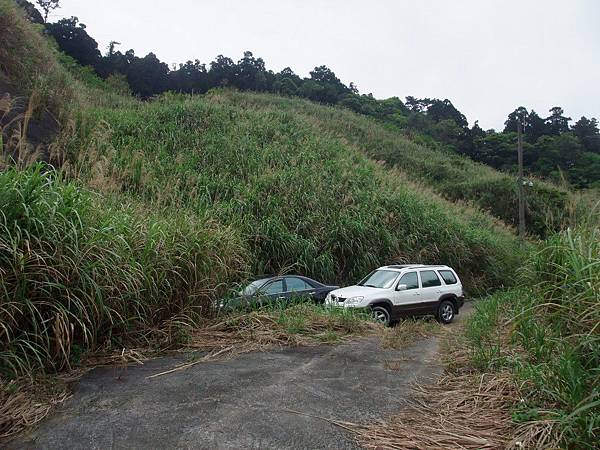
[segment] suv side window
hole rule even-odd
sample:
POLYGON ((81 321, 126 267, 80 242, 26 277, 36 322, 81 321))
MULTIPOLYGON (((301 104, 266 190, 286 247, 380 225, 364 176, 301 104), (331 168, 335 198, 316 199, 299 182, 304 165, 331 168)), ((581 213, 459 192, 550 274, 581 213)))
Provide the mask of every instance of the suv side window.
POLYGON ((430 287, 441 286, 441 282, 435 271, 422 271, 420 272, 422 287, 425 288, 430 287))
POLYGON ((457 282, 457 280, 455 276, 451 271, 447 270, 441 270, 443 271, 439 271, 439 273, 443 279, 446 284, 446 285, 450 285, 458 283, 457 282))
POLYGON ((403 284, 407 286, 407 290, 415 289, 419 289, 419 284, 417 274, 416 272, 411 272, 404 274, 400 279, 398 285, 402 285, 403 284))

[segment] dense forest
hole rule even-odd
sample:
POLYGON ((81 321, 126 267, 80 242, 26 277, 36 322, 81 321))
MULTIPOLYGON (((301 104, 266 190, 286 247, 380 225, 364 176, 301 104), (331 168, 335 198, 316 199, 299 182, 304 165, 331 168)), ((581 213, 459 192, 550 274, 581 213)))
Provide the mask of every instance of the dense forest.
MULTIPOLYGON (((387 123, 402 130, 419 143, 462 154, 497 169, 509 172, 516 172, 516 157, 517 123, 521 121, 525 133, 524 162, 526 171, 530 174, 558 181, 566 181, 575 188, 600 188, 600 135, 597 119, 582 117, 575 122, 558 106, 551 108, 547 117, 521 106, 509 114, 502 131, 483 130, 476 121, 471 128, 467 119, 448 99, 415 98, 409 95, 404 102, 397 97, 380 100, 369 94, 360 94, 353 82, 347 86, 325 65, 315 67, 308 77, 303 78, 288 67, 277 73, 267 69, 264 60, 248 50, 238 62, 221 54, 208 65, 196 60, 170 67, 151 53, 143 57, 136 56, 134 50, 120 51, 118 42, 111 42, 104 55, 99 49, 98 44, 88 33, 84 24, 75 16, 49 24, 31 4, 21 0, 21 4, 26 6, 31 19, 40 23, 55 40, 60 50, 81 65, 92 68, 97 75, 119 88, 142 98, 148 98, 168 91, 202 94, 215 87, 229 86, 244 91, 270 92, 288 96, 298 96, 329 105, 338 105, 387 123)), ((58 0, 37 1, 46 14, 58 5, 58 0)))

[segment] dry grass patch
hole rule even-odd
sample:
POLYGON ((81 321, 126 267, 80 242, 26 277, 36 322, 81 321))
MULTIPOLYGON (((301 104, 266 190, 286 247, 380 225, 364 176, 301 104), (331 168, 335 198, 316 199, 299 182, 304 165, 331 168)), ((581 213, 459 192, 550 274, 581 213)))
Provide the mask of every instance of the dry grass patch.
POLYGON ((194 356, 191 362, 181 364, 168 371, 152 375, 151 378, 190 368, 197 364, 211 360, 228 358, 254 351, 266 351, 274 348, 288 346, 313 346, 323 344, 335 344, 357 336, 378 332, 382 326, 371 321, 369 316, 357 311, 342 309, 327 309, 307 302, 283 309, 267 309, 231 315, 216 320, 204 327, 192 330, 188 344, 184 345, 187 350, 206 352, 202 357, 194 356))
POLYGON ((466 374, 461 377, 449 373, 432 386, 415 385, 413 399, 407 408, 389 419, 366 425, 340 423, 354 432, 359 443, 368 449, 499 449, 509 446, 514 427, 511 420, 510 407, 516 394, 514 385, 507 376, 466 374))
POLYGON ((401 349, 413 344, 417 341, 423 339, 442 334, 447 332, 448 328, 443 326, 434 319, 427 317, 408 318, 391 327, 381 329, 381 340, 383 348, 401 349))
POLYGON ((35 380, 23 379, 8 381, 0 380, 0 441, 16 434, 24 429, 32 426, 44 419, 53 408, 66 400, 70 396, 67 387, 68 378, 41 378, 35 380))

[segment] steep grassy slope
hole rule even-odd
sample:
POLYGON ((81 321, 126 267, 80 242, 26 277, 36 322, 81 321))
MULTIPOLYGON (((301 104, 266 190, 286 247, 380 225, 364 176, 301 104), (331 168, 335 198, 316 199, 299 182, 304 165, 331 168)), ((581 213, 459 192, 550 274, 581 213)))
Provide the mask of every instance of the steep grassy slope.
POLYGON ((447 262, 460 268, 471 289, 485 288, 501 282, 515 245, 513 236, 482 214, 443 200, 431 192, 412 185, 398 172, 391 172, 370 161, 360 152, 336 138, 322 135, 311 122, 276 108, 250 109, 229 103, 226 95, 215 94, 205 98, 167 96, 154 102, 121 109, 90 108, 77 128, 81 130, 69 144, 76 173, 88 183, 107 191, 122 192, 141 198, 154 209, 187 208, 198 216, 237 227, 247 238, 256 271, 274 272, 288 268, 333 281, 344 282, 355 280, 375 265, 393 261, 447 262))
MULTIPOLYGON (((202 97, 164 96, 146 104, 111 93, 98 79, 92 89, 56 61, 56 53, 35 29, 25 23, 8 0, 0 0, 1 23, 23 31, 1 55, 2 77, 32 97, 44 92, 47 99, 38 106, 60 112, 62 132, 56 146, 61 174, 38 169, 0 172, 0 277, 0 368, 11 375, 38 367, 62 368, 80 352, 137 342, 153 330, 168 329, 160 335, 172 341, 179 325, 206 313, 205 306, 231 282, 259 272, 295 271, 330 282, 351 283, 379 264, 401 261, 451 264, 457 268, 470 292, 479 292, 508 283, 522 253, 511 231, 487 214, 442 198, 431 189, 412 183, 410 170, 389 169, 367 157, 357 136, 324 131, 319 119, 281 105, 289 100, 221 91, 202 97), (12 66, 22 60, 35 70, 23 73, 36 79, 23 82, 12 66)), ((315 108, 340 117, 335 124, 363 120, 341 111, 315 108)), ((0 37, 11 34, 0 27, 0 37)))
MULTIPOLYGON (((382 124, 374 120, 337 107, 327 107, 301 99, 280 97, 268 94, 249 94, 230 91, 218 94, 229 102, 247 108, 273 108, 291 112, 304 118, 324 133, 344 140, 348 145, 360 150, 373 159, 384 161, 389 167, 398 167, 413 181, 426 184, 444 197, 454 201, 469 201, 513 226, 517 226, 517 189, 515 178, 456 154, 433 149, 414 143, 393 127, 382 124)), ((537 180, 533 188, 527 189, 527 223, 529 232, 544 237, 549 228, 553 229, 561 225, 570 193, 555 185, 537 180)))

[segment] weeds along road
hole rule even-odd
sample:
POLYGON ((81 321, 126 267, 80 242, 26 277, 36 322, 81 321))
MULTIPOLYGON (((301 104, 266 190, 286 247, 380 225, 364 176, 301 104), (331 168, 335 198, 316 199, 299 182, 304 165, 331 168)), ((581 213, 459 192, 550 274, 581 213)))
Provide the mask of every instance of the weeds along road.
MULTIPOLYGON (((423 339, 404 349, 383 349, 379 336, 370 336, 334 346, 290 348, 269 352, 248 353, 231 360, 201 363, 185 370, 151 379, 147 377, 174 367, 182 359, 164 358, 151 361, 141 366, 131 366, 117 378, 115 368, 99 368, 88 373, 74 389, 74 396, 35 430, 8 443, 9 449, 139 449, 162 448, 225 449, 303 449, 310 448, 353 449, 357 447, 350 433, 324 419, 330 419, 362 423, 381 418, 404 408, 413 380, 425 381, 442 375, 442 367, 437 354, 439 341, 434 337, 423 339)), ((458 322, 464 319, 469 307, 456 318, 458 322)))

